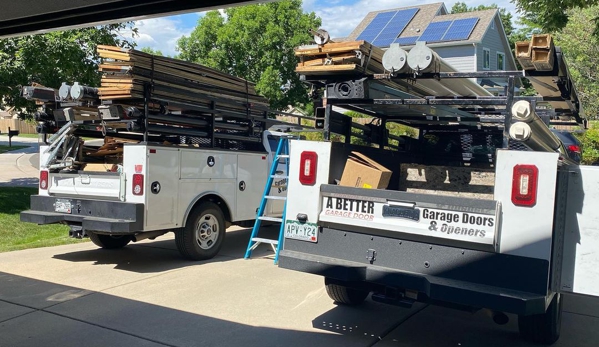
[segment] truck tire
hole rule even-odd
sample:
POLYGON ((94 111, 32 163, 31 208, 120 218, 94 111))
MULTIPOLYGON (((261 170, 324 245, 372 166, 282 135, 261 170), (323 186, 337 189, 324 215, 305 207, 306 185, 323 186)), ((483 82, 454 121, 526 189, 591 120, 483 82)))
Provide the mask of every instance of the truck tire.
POLYGON ((528 341, 536 343, 550 345, 557 341, 560 335, 562 310, 562 299, 560 294, 556 292, 546 312, 542 314, 530 315, 519 315, 518 322, 519 332, 522 338, 528 341))
POLYGON ((355 306, 360 304, 365 301, 370 292, 360 289, 354 288, 350 286, 342 285, 336 280, 334 284, 329 278, 325 278, 325 282, 326 290, 328 295, 335 303, 347 305, 351 306, 355 306))
POLYGON ((226 229, 224 217, 220 208, 215 204, 211 202, 205 202, 193 209, 188 218, 185 227, 180 229, 175 232, 175 239, 178 250, 183 257, 190 260, 205 260, 210 259, 217 255, 224 241, 226 229))
POLYGON ((115 236, 111 235, 97 234, 93 232, 86 232, 92 242, 99 247, 106 249, 117 249, 125 247, 131 240, 131 236, 127 235, 123 235, 115 236))

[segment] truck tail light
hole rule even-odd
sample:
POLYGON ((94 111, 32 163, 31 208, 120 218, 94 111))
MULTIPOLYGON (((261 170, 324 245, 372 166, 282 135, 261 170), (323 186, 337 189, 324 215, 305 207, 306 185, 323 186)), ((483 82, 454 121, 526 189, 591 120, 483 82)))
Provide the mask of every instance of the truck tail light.
POLYGON ((310 151, 305 151, 301 153, 300 162, 300 172, 299 179, 301 184, 306 185, 314 185, 316 181, 317 157, 318 159, 317 153, 310 151))
POLYGON ((569 145, 568 148, 568 150, 572 152, 579 153, 579 154, 581 153, 581 149, 580 146, 576 145, 569 145))
POLYGON ((144 187, 144 178, 143 174, 134 174, 133 176, 133 180, 132 191, 133 195, 143 195, 144 187))
POLYGON ((512 195, 512 201, 514 205, 519 206, 531 207, 536 204, 537 194, 538 168, 534 165, 516 165, 513 170, 512 195))
POLYGON ((39 188, 43 190, 47 190, 48 188, 48 183, 49 175, 48 171, 42 170, 41 172, 40 170, 39 184, 39 188))

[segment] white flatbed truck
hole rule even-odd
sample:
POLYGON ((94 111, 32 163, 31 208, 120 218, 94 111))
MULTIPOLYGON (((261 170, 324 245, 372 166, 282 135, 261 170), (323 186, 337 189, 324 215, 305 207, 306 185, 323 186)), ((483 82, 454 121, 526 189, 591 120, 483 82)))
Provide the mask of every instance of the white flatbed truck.
MULTIPOLYGON (((230 100, 212 102, 212 108, 185 103, 167 102, 162 104, 177 107, 177 112, 164 107, 151 111, 103 104, 92 117, 74 119, 68 107, 54 110, 54 116, 41 115, 40 130, 59 129, 40 149, 40 174, 39 193, 31 197, 31 209, 20 213, 21 221, 42 224, 60 223, 70 226, 70 236, 79 238, 89 236, 92 242, 102 248, 114 249, 126 246, 129 242, 155 238, 168 232, 174 232, 177 247, 183 257, 193 260, 210 259, 217 254, 223 243, 226 229, 232 225, 253 226, 280 137, 296 125, 278 121, 271 116, 271 111, 241 113, 229 110, 230 100), (96 138, 105 144, 108 139, 121 139, 118 150, 104 150, 93 141, 81 141, 88 137, 96 138)), ((284 199, 277 199, 268 204, 265 216, 281 218, 284 207, 284 199)), ((286 179, 276 178, 270 195, 282 197, 286 195, 286 179)), ((286 177, 287 165, 279 163, 276 170, 276 177, 286 177)), ((30 94, 35 95, 34 87, 28 87, 30 94)))
MULTIPOLYGON (((279 267, 323 276, 328 295, 338 304, 358 305, 369 296, 375 301, 408 306, 417 301, 467 310, 490 309, 497 323, 506 323, 507 313, 518 314, 521 337, 531 341, 550 344, 559 338, 562 306, 561 293, 574 293, 598 296, 599 236, 597 210, 599 203, 599 168, 576 165, 558 149, 545 151, 517 150, 511 144, 522 145, 508 137, 514 101, 529 99, 513 96, 513 90, 504 96, 477 98, 419 98, 385 88, 372 76, 368 79, 345 81, 315 76, 315 85, 324 87, 322 122, 326 140, 333 134, 345 135, 345 143, 329 141, 290 141, 290 170, 284 244, 280 254, 279 267), (348 157, 353 152, 360 153, 389 169, 392 173, 387 189, 372 189, 371 185, 340 186, 348 157), (395 122, 420 129, 419 140, 402 138, 393 151, 385 125, 395 122), (357 129, 348 130, 346 117, 332 107, 361 112, 379 120, 372 126, 355 125, 357 129), (348 140, 357 134, 368 146, 353 145, 348 140), (334 95, 342 89, 345 95, 334 95)), ((431 76, 435 78, 481 78, 477 73, 454 73, 431 76)))

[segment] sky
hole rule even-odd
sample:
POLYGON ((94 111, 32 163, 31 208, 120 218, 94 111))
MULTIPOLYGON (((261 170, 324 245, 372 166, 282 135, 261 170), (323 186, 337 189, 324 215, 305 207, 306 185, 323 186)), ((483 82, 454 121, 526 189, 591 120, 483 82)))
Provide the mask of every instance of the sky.
MULTIPOLYGON (((322 28, 326 29, 334 37, 345 37, 355 28, 368 12, 380 10, 421 5, 439 2, 439 0, 330 0, 303 0, 303 8, 305 12, 315 12, 322 20, 322 28)), ((189 35, 195 27, 199 19, 203 16, 203 12, 198 12, 171 16, 147 19, 136 21, 134 25, 138 28, 139 36, 135 39, 138 49, 149 47, 155 50, 159 50, 164 54, 170 56, 177 55, 176 42, 180 37, 189 35)), ((508 0, 487 1, 481 0, 462 0, 470 7, 475 7, 482 4, 486 5, 495 3, 501 8, 505 8, 516 17, 515 6, 508 0)), ((449 11, 456 1, 445 1, 445 5, 449 11)))

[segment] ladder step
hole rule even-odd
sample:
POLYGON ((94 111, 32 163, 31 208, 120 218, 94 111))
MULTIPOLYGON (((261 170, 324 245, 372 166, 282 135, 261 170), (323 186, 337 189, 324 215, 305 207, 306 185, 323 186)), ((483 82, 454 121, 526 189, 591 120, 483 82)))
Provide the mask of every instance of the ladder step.
POLYGON ((278 200, 286 200, 286 197, 284 196, 267 196, 269 195, 263 197, 267 198, 265 199, 278 200))
POLYGON ((278 245, 278 240, 271 239, 259 238, 252 238, 251 240, 255 242, 270 244, 274 245, 278 245))
POLYGON ((269 177, 276 179, 288 179, 288 176, 284 175, 272 175, 269 177))
POLYGON ((278 155, 277 158, 290 158, 290 156, 288 155, 278 155))
POLYGON ((271 217, 261 216, 257 219, 268 221, 277 222, 281 222, 282 224, 282 218, 271 217))

